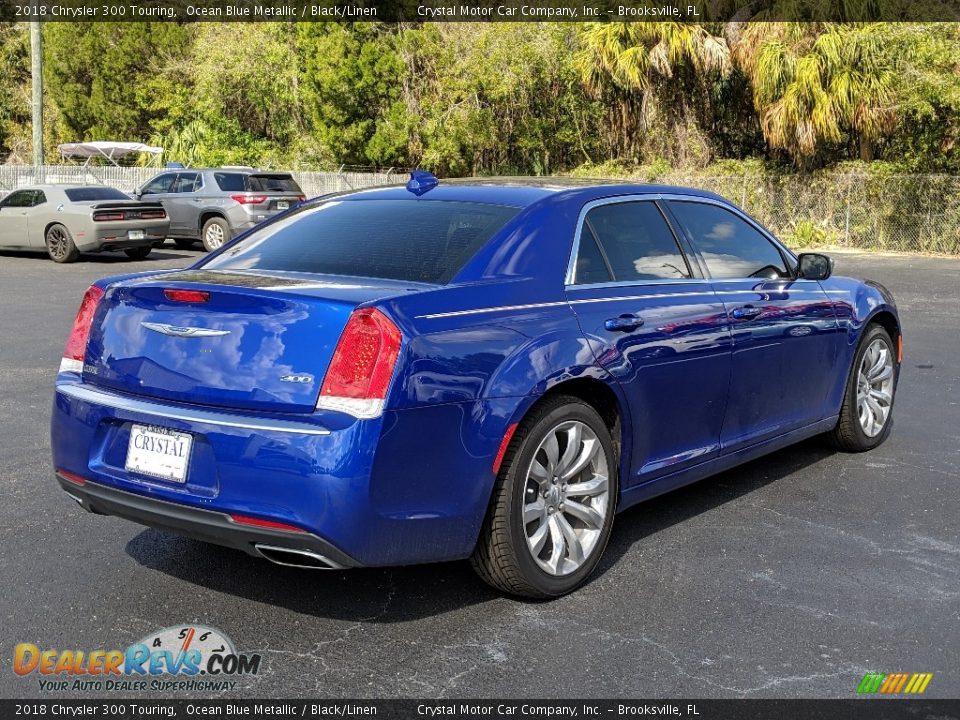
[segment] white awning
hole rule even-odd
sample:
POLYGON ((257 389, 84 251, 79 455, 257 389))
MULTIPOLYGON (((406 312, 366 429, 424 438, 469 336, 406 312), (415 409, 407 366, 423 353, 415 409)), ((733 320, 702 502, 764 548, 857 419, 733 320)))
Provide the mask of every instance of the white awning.
POLYGON ((145 153, 157 156, 163 154, 163 148, 134 142, 93 141, 82 143, 67 143, 57 146, 62 157, 87 158, 101 157, 115 164, 116 159, 131 154, 145 153))

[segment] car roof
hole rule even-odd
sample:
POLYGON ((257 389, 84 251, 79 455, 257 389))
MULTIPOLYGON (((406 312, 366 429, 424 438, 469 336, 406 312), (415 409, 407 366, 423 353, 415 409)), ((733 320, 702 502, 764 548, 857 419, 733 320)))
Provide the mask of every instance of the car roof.
POLYGON ((706 198, 729 202, 714 193, 693 188, 666 185, 631 183, 620 180, 586 179, 559 177, 490 177, 441 180, 437 186, 420 196, 415 196, 402 185, 395 185, 361 189, 340 195, 338 199, 353 200, 386 199, 390 200, 409 199, 472 202, 524 207, 534 204, 549 197, 560 197, 585 201, 618 195, 641 194, 675 194, 706 198))

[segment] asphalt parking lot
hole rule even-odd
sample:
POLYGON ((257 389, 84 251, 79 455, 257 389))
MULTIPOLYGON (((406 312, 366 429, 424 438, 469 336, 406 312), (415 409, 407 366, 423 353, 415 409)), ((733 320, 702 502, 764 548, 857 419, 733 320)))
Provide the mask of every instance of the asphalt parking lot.
POLYGON ((960 697, 960 260, 837 254, 837 273, 875 278, 897 296, 905 328, 905 359, 890 441, 871 453, 845 456, 811 441, 639 506, 619 516, 598 576, 578 593, 547 604, 501 598, 474 576, 467 563, 327 573, 288 570, 242 554, 152 530, 119 519, 86 515, 54 484, 50 463, 48 428, 52 388, 64 341, 83 291, 91 281, 108 274, 185 265, 200 253, 167 245, 143 262, 104 256, 61 267, 38 255, 0 253, 0 528, 0 695, 9 698, 42 697, 35 675, 22 679, 12 672, 13 646, 24 641, 59 649, 121 649, 160 628, 193 621, 218 627, 232 637, 239 651, 262 653, 265 667, 225 696, 365 698, 410 697, 826 697, 851 698, 865 672, 933 672, 928 697, 960 697))

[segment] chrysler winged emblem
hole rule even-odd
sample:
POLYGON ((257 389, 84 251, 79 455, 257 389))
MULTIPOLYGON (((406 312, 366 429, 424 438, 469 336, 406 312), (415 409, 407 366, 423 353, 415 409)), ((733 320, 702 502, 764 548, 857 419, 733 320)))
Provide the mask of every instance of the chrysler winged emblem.
POLYGON ((229 334, 230 330, 221 330, 180 326, 159 323, 141 322, 141 325, 147 329, 169 336, 180 337, 215 337, 229 334))

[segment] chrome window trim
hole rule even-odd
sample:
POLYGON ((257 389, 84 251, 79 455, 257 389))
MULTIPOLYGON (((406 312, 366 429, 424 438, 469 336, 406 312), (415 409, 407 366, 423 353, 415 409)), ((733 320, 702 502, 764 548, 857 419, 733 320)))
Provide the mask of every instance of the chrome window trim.
POLYGON ((170 419, 251 430, 325 436, 331 434, 330 430, 307 423, 291 420, 260 421, 244 416, 228 416, 212 411, 179 408, 138 399, 120 396, 93 389, 77 383, 61 383, 56 386, 56 392, 73 399, 139 414, 155 416, 159 418, 158 423, 162 425, 162 419, 170 419))

